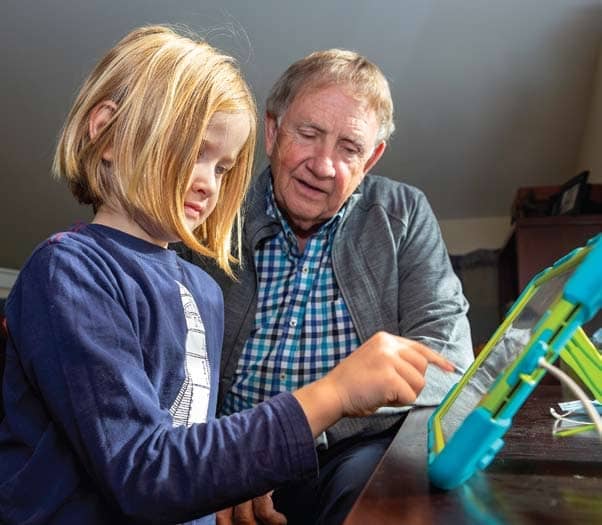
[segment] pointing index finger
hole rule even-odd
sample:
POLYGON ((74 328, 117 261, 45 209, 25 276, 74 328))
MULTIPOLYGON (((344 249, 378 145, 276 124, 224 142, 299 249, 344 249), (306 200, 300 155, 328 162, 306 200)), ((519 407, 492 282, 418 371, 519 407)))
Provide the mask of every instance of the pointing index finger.
POLYGON ((415 343, 414 347, 428 362, 437 366, 445 371, 452 372, 456 370, 456 366, 452 362, 448 360, 439 353, 426 346, 423 344, 416 341, 412 341, 415 343))

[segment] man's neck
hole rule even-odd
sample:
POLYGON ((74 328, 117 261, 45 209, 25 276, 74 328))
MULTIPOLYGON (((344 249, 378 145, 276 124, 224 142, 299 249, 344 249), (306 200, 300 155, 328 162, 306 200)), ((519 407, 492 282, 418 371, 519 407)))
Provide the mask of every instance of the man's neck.
POLYGON ((295 231, 295 236, 297 240, 297 244, 298 248, 300 254, 303 254, 306 245, 312 234, 311 233, 306 235, 300 235, 296 232, 295 231))

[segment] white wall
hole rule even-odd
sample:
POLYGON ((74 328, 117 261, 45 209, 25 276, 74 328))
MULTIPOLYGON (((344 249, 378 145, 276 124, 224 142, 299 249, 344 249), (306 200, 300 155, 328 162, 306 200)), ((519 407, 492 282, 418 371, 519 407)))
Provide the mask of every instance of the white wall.
POLYGON ((586 169, 590 170, 589 182, 598 183, 602 183, 602 46, 601 46, 598 60, 596 80, 589 116, 578 162, 577 173, 586 169))
MULTIPOLYGON (((498 249, 504 245, 511 231, 510 216, 489 217, 443 220, 439 221, 443 237, 451 255, 462 255, 478 249, 498 249)), ((598 62, 597 72, 591 106, 578 161, 577 173, 585 169, 590 169, 590 182, 602 183, 602 47, 601 45, 598 62)), ((16 278, 17 270, 0 268, 0 297, 5 297, 16 278)))
POLYGON ((502 247, 505 243, 509 236, 511 231, 510 216, 499 216, 497 217, 485 217, 465 219, 443 220, 439 222, 444 240, 445 240, 449 253, 453 255, 462 255, 478 249, 497 249, 502 247))
MULTIPOLYGON (((502 248, 511 233, 510 216, 503 217, 489 217, 440 221, 440 226, 450 254, 461 255, 477 249, 493 249, 502 248)), ((590 171, 589 182, 602 184, 602 47, 601 45, 597 66, 597 72, 588 117, 575 173, 578 173, 586 169, 590 171)))
POLYGON ((561 184, 574 172, 584 130, 602 32, 601 0, 413 0, 368 2, 364 0, 310 0, 303 2, 220 0, 107 0, 103 2, 9 0, 0 2, 0 48, 2 80, 0 84, 4 126, 0 126, 2 153, 0 204, 0 227, 0 267, 19 268, 37 244, 52 234, 78 222, 89 220, 89 211, 78 205, 66 188, 48 175, 57 136, 82 78, 105 51, 134 26, 158 22, 184 24, 206 36, 211 43, 237 57, 261 107, 274 80, 295 59, 319 48, 342 47, 357 50, 378 64, 389 79, 396 108, 397 130, 375 172, 416 186, 423 190, 441 220, 506 215, 518 186, 561 184), (18 227, 27 216, 27 229, 18 227), (94 31, 85 21, 94 20, 94 31))

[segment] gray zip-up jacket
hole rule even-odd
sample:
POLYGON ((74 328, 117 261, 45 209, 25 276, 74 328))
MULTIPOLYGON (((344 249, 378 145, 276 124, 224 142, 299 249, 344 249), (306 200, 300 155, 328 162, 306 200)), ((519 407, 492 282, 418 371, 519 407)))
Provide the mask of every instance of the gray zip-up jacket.
MULTIPOLYGON (((473 357, 469 326, 466 315, 468 305, 452 267, 435 217, 423 193, 414 187, 379 176, 367 175, 350 199, 348 209, 334 236, 332 259, 335 276, 361 342, 381 330, 419 341, 440 352, 462 369, 466 369, 473 357)), ((221 368, 219 406, 232 383, 240 355, 254 326, 257 297, 257 279, 253 254, 260 241, 276 234, 280 227, 276 220, 265 214, 265 194, 270 173, 269 167, 254 180, 246 200, 244 215, 242 266, 237 272, 238 282, 233 282, 221 272, 189 252, 181 255, 202 266, 214 276, 223 288, 225 307, 225 329, 221 368)), ((328 444, 359 433, 371 435, 386 429, 399 419, 400 409, 381 409, 377 414, 365 418, 343 419, 326 432, 328 444)), ((417 401, 416 405, 436 405, 458 379, 458 375, 430 366, 426 376, 426 384, 417 401)))

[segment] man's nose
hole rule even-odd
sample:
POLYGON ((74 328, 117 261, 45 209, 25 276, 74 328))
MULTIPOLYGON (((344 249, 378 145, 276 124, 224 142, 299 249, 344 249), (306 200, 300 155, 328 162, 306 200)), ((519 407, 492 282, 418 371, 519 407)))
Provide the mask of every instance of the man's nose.
POLYGON ((311 161, 310 169, 317 177, 334 177, 336 172, 333 156, 334 153, 332 148, 325 145, 315 148, 311 161))

